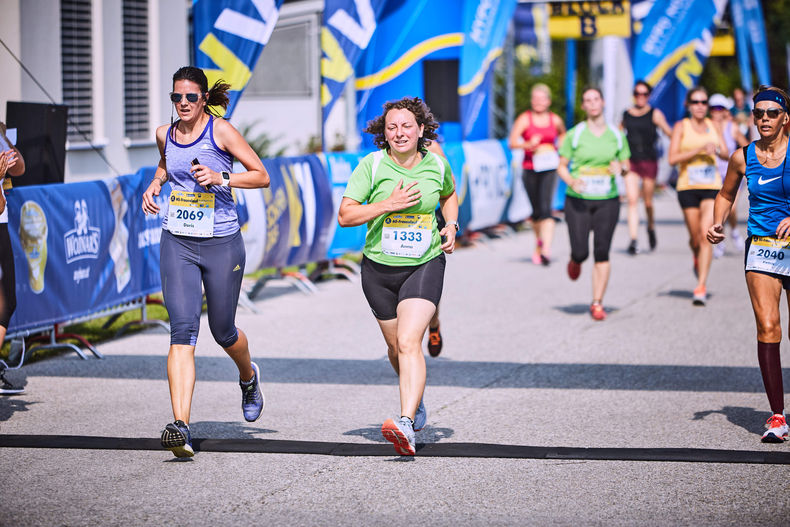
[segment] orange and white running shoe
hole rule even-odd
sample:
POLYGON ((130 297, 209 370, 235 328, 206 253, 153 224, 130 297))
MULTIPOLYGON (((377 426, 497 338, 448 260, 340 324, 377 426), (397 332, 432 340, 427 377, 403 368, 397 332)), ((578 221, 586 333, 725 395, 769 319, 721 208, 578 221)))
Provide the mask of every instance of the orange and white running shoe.
POLYGON ((437 357, 441 353, 443 345, 443 340, 442 336, 440 332, 440 325, 435 328, 429 327, 428 348, 429 353, 431 357, 437 357))
POLYGON ((590 313, 593 319, 597 321, 602 321, 606 319, 606 314, 602 304, 598 303, 593 303, 590 307, 590 313))
POLYGON ((397 423, 391 419, 387 419, 383 424, 381 429, 383 437, 394 444, 395 449, 398 454, 405 456, 412 456, 416 454, 415 445, 415 436, 412 423, 408 418, 401 417, 397 423))
POLYGON ((767 420, 766 424, 767 430, 762 436, 761 441, 765 443, 781 443, 787 440, 789 431, 784 414, 774 414, 767 420))
POLYGON ((693 292, 693 299, 692 304, 698 306, 705 306, 707 299, 707 295, 705 286, 701 286, 696 288, 693 292))

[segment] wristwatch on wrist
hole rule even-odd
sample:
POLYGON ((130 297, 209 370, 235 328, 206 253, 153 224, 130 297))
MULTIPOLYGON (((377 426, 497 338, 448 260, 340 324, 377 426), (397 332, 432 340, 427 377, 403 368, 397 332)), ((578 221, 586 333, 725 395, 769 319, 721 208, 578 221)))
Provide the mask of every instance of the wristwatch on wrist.
POLYGON ((229 172, 225 171, 221 171, 222 181, 221 186, 225 187, 229 186, 230 182, 230 176, 229 172))
POLYGON ((460 229, 459 223, 456 221, 448 221, 447 220, 446 225, 452 225, 456 228, 455 229, 457 233, 460 229))

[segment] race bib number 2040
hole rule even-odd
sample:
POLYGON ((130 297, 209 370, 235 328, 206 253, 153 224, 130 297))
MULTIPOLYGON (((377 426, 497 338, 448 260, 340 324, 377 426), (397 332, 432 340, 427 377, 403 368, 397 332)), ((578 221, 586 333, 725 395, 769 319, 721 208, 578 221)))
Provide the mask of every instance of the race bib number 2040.
POLYGON ((752 240, 747 257, 745 269, 759 271, 768 272, 785 276, 790 276, 790 241, 781 241, 774 237, 759 237, 755 236, 752 240))

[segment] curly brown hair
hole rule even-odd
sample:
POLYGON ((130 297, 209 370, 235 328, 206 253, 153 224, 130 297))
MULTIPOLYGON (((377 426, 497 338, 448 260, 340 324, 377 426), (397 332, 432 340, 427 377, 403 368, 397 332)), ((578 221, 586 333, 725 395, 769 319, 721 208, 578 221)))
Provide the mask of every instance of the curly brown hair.
POLYGON ((388 102, 383 105, 383 114, 368 122, 364 132, 374 135, 374 142, 379 149, 385 149, 389 151, 389 145, 385 137, 385 119, 388 112, 394 109, 404 109, 410 111, 415 117, 417 124, 424 126, 423 133, 423 137, 418 139, 418 150, 424 151, 431 141, 437 139, 436 131, 439 125, 428 106, 418 97, 404 97, 403 99, 388 102))

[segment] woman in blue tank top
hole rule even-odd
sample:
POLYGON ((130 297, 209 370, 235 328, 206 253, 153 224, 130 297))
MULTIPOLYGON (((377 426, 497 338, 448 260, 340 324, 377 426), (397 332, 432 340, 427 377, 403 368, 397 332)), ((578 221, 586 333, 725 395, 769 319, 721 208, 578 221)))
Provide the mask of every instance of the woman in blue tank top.
POLYGON ((245 253, 231 188, 266 188, 269 184, 269 175, 257 155, 233 126, 213 111, 212 107, 227 108, 229 85, 218 80, 210 90, 204 71, 194 67, 182 67, 174 75, 170 97, 179 118, 174 124, 160 126, 155 132, 161 158, 153 179, 143 196, 143 209, 146 214, 160 214, 160 208, 156 200, 164 184, 170 182, 171 190, 163 221, 163 231, 160 244, 160 267, 163 296, 170 320, 171 337, 167 368, 174 422, 167 425, 162 433, 161 444, 179 457, 194 456, 188 424, 195 379, 194 355, 202 307, 202 285, 205 290, 209 325, 214 339, 234 361, 239 371, 243 414, 247 421, 257 421, 265 404, 259 384, 260 370, 251 359, 246 335, 235 326, 235 315, 245 264, 245 253), (234 156, 247 169, 243 172, 231 173, 234 156))
POLYGON ((750 201, 745 263, 746 280, 756 320, 758 361, 772 414, 767 421, 767 429, 762 437, 762 442, 781 443, 788 439, 788 428, 784 414, 784 395, 780 353, 781 329, 779 301, 782 289, 790 291, 790 177, 787 156, 788 137, 782 131, 788 120, 788 96, 783 90, 769 86, 761 86, 754 98, 753 116, 760 137, 756 141, 732 154, 724 183, 714 202, 714 222, 707 234, 708 241, 715 244, 725 239, 723 224, 730 212, 742 179, 746 176, 750 201))

